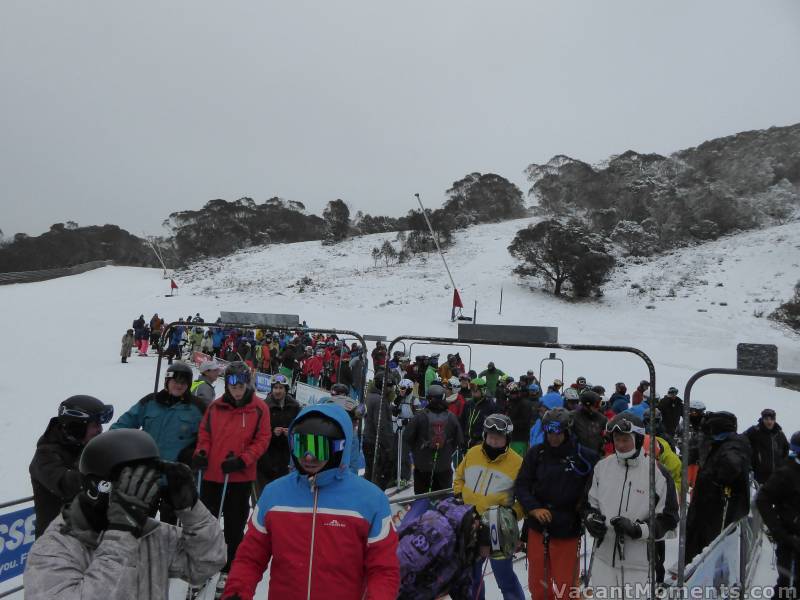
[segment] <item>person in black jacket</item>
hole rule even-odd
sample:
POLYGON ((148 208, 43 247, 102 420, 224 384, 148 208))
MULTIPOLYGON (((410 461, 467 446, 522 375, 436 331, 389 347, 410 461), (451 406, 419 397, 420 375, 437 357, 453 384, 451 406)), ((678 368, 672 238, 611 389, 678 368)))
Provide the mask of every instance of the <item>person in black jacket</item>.
MULTIPOLYGON (((563 597, 571 597, 577 571, 577 552, 581 529, 581 516, 586 497, 587 486, 591 480, 594 465, 600 456, 594 452, 577 444, 569 432, 570 413, 562 408, 548 410, 543 417, 544 443, 529 448, 516 479, 514 491, 526 514, 527 549, 529 564, 529 587, 533 598, 541 598, 544 589, 565 589, 563 597), (543 589, 542 584, 546 566, 552 583, 543 589), (545 533, 548 541, 549 564, 545 565, 544 547, 545 533)), ((553 596, 545 593, 544 598, 553 596)))
POLYGON ((102 424, 108 423, 113 416, 113 407, 91 396, 77 395, 66 399, 59 405, 58 416, 51 419, 44 433, 38 441, 36 451, 29 467, 34 497, 34 504, 36 515, 35 537, 40 537, 48 526, 59 514, 63 505, 68 503, 81 491, 82 477, 78 469, 78 461, 85 444, 102 432, 102 424))
POLYGON ((520 389, 517 383, 511 382, 505 387, 507 398, 505 413, 511 420, 513 427, 511 438, 511 448, 524 458, 527 452, 530 435, 530 429, 535 421, 535 417, 539 411, 534 409, 534 404, 530 397, 520 389))
POLYGON ((289 384, 287 378, 282 374, 273 375, 271 391, 265 401, 270 411, 270 424, 272 428, 272 437, 268 449, 260 458, 257 463, 257 490, 259 498, 264 485, 289 473, 290 451, 288 436, 288 427, 301 409, 300 405, 288 391, 289 384))
POLYGON ((607 419, 600 411, 600 406, 602 398, 599 394, 590 389, 586 389, 579 395, 579 407, 572 412, 572 431, 577 442, 593 451, 599 455, 603 453, 604 438, 607 419))
POLYGON ((789 459, 774 472, 760 488, 756 500, 756 505, 770 534, 776 543, 776 557, 778 577, 774 598, 797 598, 797 580, 800 573, 800 430, 792 435, 789 459))
POLYGON ((745 433, 751 445, 752 451, 752 464, 755 480, 762 486, 776 469, 785 461, 789 451, 789 444, 780 426, 776 421, 776 412, 772 409, 766 408, 761 413, 761 417, 756 425, 750 427, 745 433))
POLYGON ((674 387, 670 387, 666 395, 658 402, 657 407, 661 412, 664 432, 670 436, 674 436, 680 422, 683 411, 683 401, 678 395, 678 389, 674 387))
POLYGON ((470 387, 471 398, 466 402, 464 410, 462 413, 460 425, 462 430, 467 448, 483 443, 483 427, 485 418, 491 414, 498 412, 495 402, 490 398, 486 396, 485 389, 485 382, 482 380, 471 380, 470 387))
POLYGON ((735 414, 725 411, 707 413, 702 426, 712 442, 705 461, 701 462, 688 511, 687 526, 686 558, 687 564, 705 547, 713 541, 725 526, 749 514, 750 496, 749 474, 751 463, 751 448, 746 436, 736 433, 737 421, 735 414))

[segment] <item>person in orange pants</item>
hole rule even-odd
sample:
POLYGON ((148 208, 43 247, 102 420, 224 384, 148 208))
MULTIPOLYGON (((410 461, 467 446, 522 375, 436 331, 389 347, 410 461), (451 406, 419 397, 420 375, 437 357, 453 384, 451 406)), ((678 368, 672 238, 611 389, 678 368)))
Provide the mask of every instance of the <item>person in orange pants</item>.
POLYGON ((562 408, 553 408, 542 417, 542 427, 545 434, 544 442, 529 449, 525 456, 514 486, 515 495, 526 513, 529 588, 532 600, 553 600, 574 597, 577 591, 578 565, 577 551, 581 529, 581 508, 585 501, 587 485, 592 476, 594 464, 599 458, 597 454, 574 441, 569 433, 570 413, 562 408))

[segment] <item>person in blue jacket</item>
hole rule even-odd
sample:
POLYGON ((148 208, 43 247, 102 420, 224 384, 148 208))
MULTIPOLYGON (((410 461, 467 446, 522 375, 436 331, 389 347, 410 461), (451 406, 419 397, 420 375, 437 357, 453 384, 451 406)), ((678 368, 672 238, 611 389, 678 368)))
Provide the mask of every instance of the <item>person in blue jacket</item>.
MULTIPOLYGON (((142 398, 113 424, 109 429, 141 429, 150 434, 157 444, 161 459, 176 462, 190 464, 197 440, 197 434, 204 411, 204 403, 190 393, 189 388, 193 378, 192 368, 187 364, 177 361, 167 368, 164 388, 157 393, 151 393, 142 398)), ((177 519, 171 506, 162 499, 160 514, 162 522, 175 524, 177 519)))
POLYGON ((556 408, 563 408, 564 403, 563 398, 558 392, 552 391, 541 397, 539 408, 539 417, 531 428, 530 433, 529 448, 544 443, 544 432, 542 422, 542 418, 547 411, 556 408))

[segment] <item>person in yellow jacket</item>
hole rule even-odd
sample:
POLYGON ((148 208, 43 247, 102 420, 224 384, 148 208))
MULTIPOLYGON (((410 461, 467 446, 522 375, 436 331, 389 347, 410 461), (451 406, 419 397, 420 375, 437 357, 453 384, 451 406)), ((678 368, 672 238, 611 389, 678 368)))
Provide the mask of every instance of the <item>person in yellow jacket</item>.
MULTIPOLYGON (((510 443, 513 426, 510 419, 504 414, 491 414, 485 418, 483 426, 483 443, 472 447, 458 466, 456 472, 453 485, 454 494, 459 495, 466 504, 474 505, 477 512, 481 515, 492 506, 502 506, 512 508, 518 520, 523 518, 524 514, 522 507, 514 497, 514 483, 522 464, 522 459, 517 453, 510 450, 510 443)), ((525 596, 519 580, 513 570, 513 556, 502 559, 490 559, 493 573, 505 600, 524 600, 525 596)), ((473 589, 469 597, 484 600, 484 588, 482 579, 483 567, 487 557, 483 556, 473 566, 473 589)))

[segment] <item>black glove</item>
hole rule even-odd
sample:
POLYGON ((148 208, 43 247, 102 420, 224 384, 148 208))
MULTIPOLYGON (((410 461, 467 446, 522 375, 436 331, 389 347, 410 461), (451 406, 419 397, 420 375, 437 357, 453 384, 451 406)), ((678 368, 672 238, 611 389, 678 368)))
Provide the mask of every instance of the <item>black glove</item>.
POLYGON ((233 457, 229 458, 222 462, 221 467, 223 473, 227 474, 245 469, 247 465, 245 463, 241 457, 233 457))
POLYGON ((237 593, 236 594, 225 596, 224 595, 223 600, 242 600, 241 596, 237 593))
POLYGON ((607 530, 606 519, 604 515, 597 511, 591 511, 587 514, 584 522, 587 530, 592 536, 599 539, 603 538, 607 530))
POLYGON ((625 535, 633 539, 639 539, 642 535, 642 530, 639 524, 630 520, 629 518, 619 516, 611 519, 610 523, 618 535, 625 535))
POLYGON ((193 456, 192 461, 191 467, 194 472, 201 469, 206 469, 208 466, 208 459, 207 455, 205 451, 201 451, 193 456))
POLYGON ((134 467, 124 467, 118 480, 113 485, 107 511, 108 529, 127 531, 138 537, 142 534, 142 530, 152 508, 157 500, 160 491, 159 486, 160 472, 152 466, 144 465, 134 467))
POLYGON ((161 461, 162 471, 166 477, 167 481, 167 497, 170 503, 175 510, 180 510, 190 508, 194 506, 198 498, 195 479, 191 470, 187 465, 175 462, 161 461))

